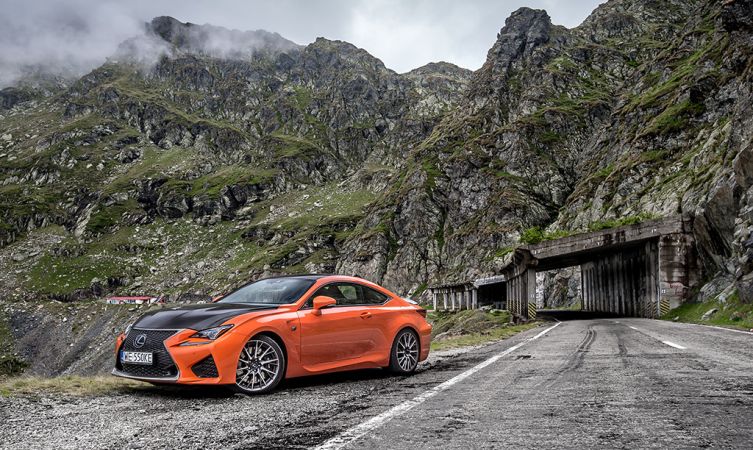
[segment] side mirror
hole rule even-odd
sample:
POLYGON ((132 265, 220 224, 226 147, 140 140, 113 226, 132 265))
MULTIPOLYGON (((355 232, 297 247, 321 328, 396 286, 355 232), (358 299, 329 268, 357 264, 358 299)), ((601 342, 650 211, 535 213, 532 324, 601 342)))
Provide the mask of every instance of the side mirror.
POLYGON ((220 300, 225 296, 223 295, 220 295, 213 297, 211 300, 212 303, 218 302, 220 300))
POLYGON ((316 316, 321 314, 321 309, 334 305, 337 303, 335 299, 331 297, 325 296, 318 296, 313 299, 313 312, 316 316))

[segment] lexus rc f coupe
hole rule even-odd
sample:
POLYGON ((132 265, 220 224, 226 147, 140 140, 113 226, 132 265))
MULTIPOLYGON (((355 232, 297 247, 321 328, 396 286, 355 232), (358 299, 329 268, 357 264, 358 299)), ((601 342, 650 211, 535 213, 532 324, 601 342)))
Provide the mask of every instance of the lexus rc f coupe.
POLYGON ((273 390, 283 379, 357 369, 385 367, 398 374, 409 374, 415 370, 418 362, 428 358, 431 327, 425 319, 426 311, 410 300, 403 299, 384 288, 361 278, 325 275, 299 275, 264 279, 248 284, 212 303, 164 308, 144 314, 117 338, 114 375, 156 383, 227 385, 243 393, 260 394, 273 390))

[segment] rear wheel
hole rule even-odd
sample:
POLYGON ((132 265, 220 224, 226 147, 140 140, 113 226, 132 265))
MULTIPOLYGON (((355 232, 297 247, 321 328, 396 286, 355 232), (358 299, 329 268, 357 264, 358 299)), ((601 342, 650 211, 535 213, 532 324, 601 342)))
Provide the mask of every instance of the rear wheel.
POLYGON ((236 371, 236 380, 235 389, 240 392, 248 394, 262 394, 270 392, 277 386, 284 376, 285 358, 284 353, 278 343, 268 336, 260 335, 252 338, 246 343, 240 354, 236 371))
POLYGON ((414 372, 417 366, 420 346, 418 338, 415 332, 409 329, 403 329, 396 337, 391 350, 390 364, 389 369, 396 374, 408 374, 414 372))

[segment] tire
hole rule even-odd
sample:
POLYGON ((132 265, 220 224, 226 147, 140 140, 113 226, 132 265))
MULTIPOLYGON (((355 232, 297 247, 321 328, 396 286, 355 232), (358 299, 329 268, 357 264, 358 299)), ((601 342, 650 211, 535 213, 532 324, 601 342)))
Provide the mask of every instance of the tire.
POLYGON ((279 344, 269 336, 258 335, 251 338, 244 346, 240 353, 236 371, 236 382, 234 386, 234 391, 252 395, 265 394, 275 389, 283 378, 286 366, 285 355, 279 344))
POLYGON ((414 372, 417 366, 420 352, 420 342, 416 333, 410 329, 403 329, 397 335, 393 343, 390 356, 390 361, 389 370, 395 374, 406 375, 414 372))

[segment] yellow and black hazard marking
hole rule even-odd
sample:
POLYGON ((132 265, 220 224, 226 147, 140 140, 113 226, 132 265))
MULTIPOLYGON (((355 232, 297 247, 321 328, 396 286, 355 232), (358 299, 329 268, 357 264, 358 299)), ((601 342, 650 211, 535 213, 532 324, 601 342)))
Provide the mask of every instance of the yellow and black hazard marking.
POLYGON ((660 301, 660 306, 659 304, 660 310, 660 316, 663 316, 669 313, 670 309, 670 303, 669 299, 663 298, 660 301))
POLYGON ((537 314, 537 308, 535 303, 528 303, 528 318, 531 319, 535 319, 537 314))

